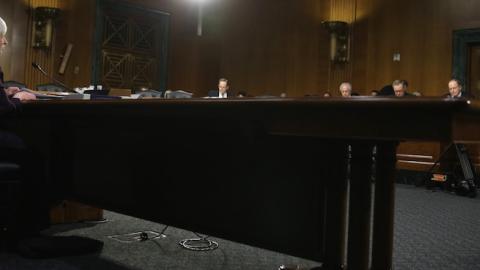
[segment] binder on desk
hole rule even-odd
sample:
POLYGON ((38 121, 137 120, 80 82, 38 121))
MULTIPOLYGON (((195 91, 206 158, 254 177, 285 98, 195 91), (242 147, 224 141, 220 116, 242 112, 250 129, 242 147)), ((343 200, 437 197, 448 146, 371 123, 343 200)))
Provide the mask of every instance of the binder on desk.
POLYGON ((109 91, 107 90, 87 90, 83 93, 85 94, 89 94, 91 100, 97 100, 116 99, 121 99, 121 97, 117 96, 110 96, 108 95, 109 91))
POLYGON ((90 98, 92 100, 106 100, 121 99, 121 97, 119 96, 100 95, 91 95, 90 98))
POLYGON ((88 94, 92 96, 108 96, 109 91, 107 90, 86 90, 85 89, 84 94, 88 94))

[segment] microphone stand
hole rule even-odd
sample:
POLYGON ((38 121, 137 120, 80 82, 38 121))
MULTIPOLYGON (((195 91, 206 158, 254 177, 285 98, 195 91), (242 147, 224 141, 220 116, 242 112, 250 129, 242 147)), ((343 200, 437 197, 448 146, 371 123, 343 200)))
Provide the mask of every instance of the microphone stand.
POLYGON ((71 92, 75 92, 70 88, 65 85, 65 84, 51 76, 45 71, 43 69, 41 66, 34 62, 32 62, 32 66, 37 70, 41 72, 44 76, 48 78, 52 81, 58 84, 64 88, 68 91, 71 92))

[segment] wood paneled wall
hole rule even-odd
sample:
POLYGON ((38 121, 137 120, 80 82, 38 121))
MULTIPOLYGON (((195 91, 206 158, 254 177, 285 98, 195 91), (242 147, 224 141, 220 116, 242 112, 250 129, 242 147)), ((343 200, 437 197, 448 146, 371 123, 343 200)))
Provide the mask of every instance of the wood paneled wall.
MULTIPOLYGON (((352 81, 355 90, 366 95, 370 90, 379 88, 397 78, 409 79, 411 90, 420 90, 426 95, 435 96, 443 93, 451 73, 452 43, 452 31, 456 29, 480 27, 480 1, 462 0, 423 0, 299 0, 275 1, 233 0, 213 1, 205 6, 204 23, 204 36, 196 37, 197 6, 189 0, 130 0, 136 4, 171 13, 168 74, 168 88, 193 91, 201 96, 209 89, 215 88, 219 77, 229 77, 233 90, 245 90, 254 95, 277 95, 285 91, 291 96, 302 96, 306 94, 320 94, 328 89, 337 95, 338 84, 342 81, 352 81), (328 60, 329 44, 327 31, 320 26, 322 20, 342 20, 351 23, 351 36, 350 61, 346 64, 333 64, 328 60), (393 53, 401 53, 401 62, 392 62, 393 53)), ((1 4, 7 19, 15 21, 10 33, 11 46, 8 57, 2 57, 1 63, 10 78, 28 82, 29 86, 46 80, 33 71, 30 66, 32 61, 37 61, 58 78, 71 86, 90 84, 91 72, 91 54, 93 39, 95 0, 29 0, 21 1, 5 0, 1 4), (41 6, 58 6, 63 10, 56 33, 56 42, 52 51, 47 53, 31 49, 28 42, 31 21, 25 19, 27 7, 41 6), (66 43, 74 43, 72 57, 64 76, 56 74, 66 43), (15 50, 15 61, 10 60, 15 50), (74 67, 78 67, 78 74, 74 73, 74 67)))
MULTIPOLYGON (((92 56, 96 0, 27 0, 23 2, 14 0, 6 0, 1 2, 1 6, 6 15, 0 14, 6 18, 11 27, 9 31, 10 46, 0 62, 8 78, 24 82, 30 87, 50 81, 31 68, 31 62, 37 62, 49 73, 57 79, 72 87, 90 85, 92 76, 92 56), (56 24, 55 35, 53 45, 50 50, 39 50, 31 48, 31 30, 32 18, 30 9, 40 6, 59 7, 62 12, 60 17, 56 24), (72 43, 74 47, 65 74, 61 75, 57 72, 61 62, 64 51, 68 43, 72 43)), ((198 93, 201 88, 205 93, 211 84, 215 85, 219 70, 220 59, 219 50, 219 31, 205 31, 205 35, 201 37, 196 37, 197 13, 197 6, 188 0, 167 0, 163 1, 149 0, 131 0, 132 4, 163 11, 171 14, 171 21, 169 51, 168 78, 167 86, 171 89, 182 89, 198 93)), ((206 10, 206 16, 215 15, 218 7, 214 5, 206 10)))
MULTIPOLYGON (((216 78, 218 71, 218 60, 206 59, 211 53, 216 51, 214 47, 205 46, 214 43, 211 36, 199 40, 196 35, 197 7, 189 1, 176 1, 172 0, 166 1, 142 0, 131 2, 139 6, 171 13, 171 21, 169 49, 168 80, 167 87, 171 89, 181 89, 196 92, 204 83, 211 73, 211 79, 216 78)), ((64 76, 56 75, 57 79, 65 81, 70 87, 90 85, 92 76, 92 55, 95 24, 95 12, 96 4, 95 0, 65 0, 64 5, 64 12, 58 24, 56 51, 54 49, 54 65, 57 69, 60 64, 62 55, 68 43, 73 43, 72 54, 64 76)))
MULTIPOLYGON (((477 11, 480 7, 480 1, 462 0, 446 0, 442 1, 430 0, 419 1, 411 0, 370 0, 375 9, 369 18, 368 39, 372 41, 366 49, 367 61, 367 67, 366 80, 358 85, 363 90, 377 89, 397 78, 407 79, 410 83, 411 90, 420 90, 424 95, 433 96, 439 96, 447 91, 446 85, 451 75, 452 69, 452 31, 456 29, 480 27, 480 16, 477 11), (392 57, 395 52, 401 53, 401 62, 393 62, 392 57)), ((353 76, 353 82, 362 80, 358 73, 353 76)))
POLYGON ((63 6, 62 13, 57 23, 56 43, 54 54, 54 69, 52 73, 59 80, 64 82, 70 87, 87 86, 91 84, 92 76, 92 63, 93 43, 95 20, 95 1, 62 0, 63 6), (64 75, 61 75, 57 72, 60 65, 66 48, 69 43, 73 44, 72 52, 64 75))
POLYGON ((226 32, 223 36, 222 49, 222 59, 220 75, 230 77, 234 88, 247 90, 254 94, 278 94, 285 91, 296 96, 329 90, 336 95, 338 86, 341 81, 352 81, 355 90, 361 94, 368 94, 371 90, 380 88, 396 79, 405 79, 409 81, 411 91, 418 90, 428 96, 438 96, 446 92, 446 82, 450 79, 452 68, 452 31, 456 29, 480 27, 480 15, 475 11, 480 9, 480 1, 462 0, 447 0, 443 1, 429 0, 422 1, 408 0, 362 0, 288 1, 266 1, 258 2, 233 0, 229 3, 231 12, 227 13, 226 32), (351 36, 350 61, 346 64, 333 64, 328 61, 328 46, 327 37, 320 25, 321 20, 342 20, 351 23, 351 36), (400 53, 402 59, 398 62, 393 62, 393 53, 400 53))
POLYGON ((329 39, 328 32, 321 27, 321 22, 329 17, 329 1, 302 0, 294 1, 263 1, 246 0, 242 1, 230 1, 224 10, 226 19, 222 34, 220 76, 230 78, 231 86, 235 91, 243 90, 252 95, 278 95, 284 91, 290 96, 302 96, 306 94, 318 94, 328 89, 329 55, 329 39))
POLYGON ((219 45, 220 40, 218 28, 218 24, 207 27, 207 24, 220 13, 220 6, 223 1, 215 1, 211 4, 207 5, 204 10, 204 18, 205 24, 203 36, 198 37, 196 33, 197 28, 198 8, 194 1, 184 0, 166 0, 162 1, 154 0, 129 0, 131 2, 144 7, 162 11, 170 14, 170 28, 168 66, 167 70, 168 74, 167 84, 167 88, 177 90, 185 90, 193 92, 197 96, 205 95, 209 85, 216 85, 216 80, 219 73, 219 45))
MULTIPOLYGON (((26 0, 29 16, 27 22, 27 32, 26 41, 27 39, 25 54, 25 77, 24 81, 32 90, 38 84, 49 83, 50 79, 41 74, 39 71, 32 68, 32 62, 39 64, 49 75, 55 75, 55 68, 54 64, 55 60, 55 53, 57 50, 57 46, 58 42, 52 42, 51 48, 47 49, 36 49, 32 47, 33 41, 32 42, 33 9, 40 7, 45 7, 58 8, 61 10, 65 9, 64 2, 57 0, 26 0)), ((54 29, 52 40, 56 40, 57 29, 54 29)))

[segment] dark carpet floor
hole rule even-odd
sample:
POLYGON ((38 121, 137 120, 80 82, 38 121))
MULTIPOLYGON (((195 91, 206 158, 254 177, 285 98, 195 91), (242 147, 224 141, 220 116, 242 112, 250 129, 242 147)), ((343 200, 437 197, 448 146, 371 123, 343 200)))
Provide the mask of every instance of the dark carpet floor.
MULTIPOLYGON (((193 233, 171 227, 166 231, 167 237, 142 242, 122 243, 107 237, 113 235, 148 230, 160 232, 164 225, 149 222, 107 211, 105 215, 109 222, 101 224, 80 224, 56 225, 46 232, 55 235, 71 235, 86 236, 104 241, 105 246, 100 254, 41 260, 26 259, 13 254, 0 254, 0 270, 9 269, 41 270, 46 269, 98 269, 102 270, 153 269, 206 269, 210 270, 221 269, 228 270, 239 269, 277 269, 280 264, 300 265, 304 267, 312 267, 320 265, 314 262, 219 239, 220 247, 214 251, 204 252, 194 252, 182 249, 177 242, 187 237, 194 237, 193 233)), ((480 269, 480 198, 471 199, 440 191, 436 192, 405 185, 397 185, 395 226, 394 263, 395 269, 462 269, 469 270, 480 269)))

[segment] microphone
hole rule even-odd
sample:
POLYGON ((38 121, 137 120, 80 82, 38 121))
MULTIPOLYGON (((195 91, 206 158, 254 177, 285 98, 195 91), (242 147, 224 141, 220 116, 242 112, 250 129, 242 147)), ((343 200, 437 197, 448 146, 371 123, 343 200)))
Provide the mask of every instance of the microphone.
POLYGON ((56 83, 65 88, 67 91, 74 92, 74 91, 65 85, 65 84, 51 76, 45 71, 43 69, 40 65, 34 62, 32 62, 32 66, 39 71, 45 76, 56 83))

